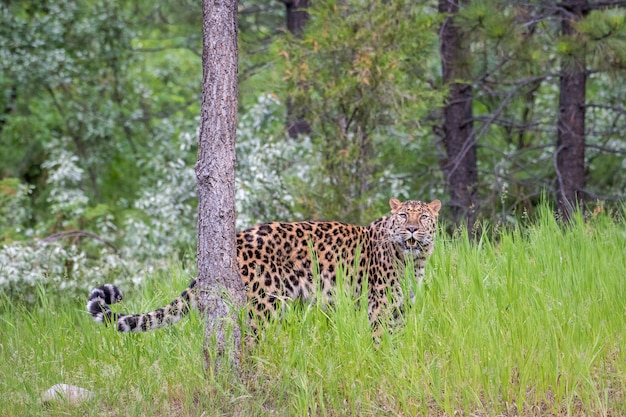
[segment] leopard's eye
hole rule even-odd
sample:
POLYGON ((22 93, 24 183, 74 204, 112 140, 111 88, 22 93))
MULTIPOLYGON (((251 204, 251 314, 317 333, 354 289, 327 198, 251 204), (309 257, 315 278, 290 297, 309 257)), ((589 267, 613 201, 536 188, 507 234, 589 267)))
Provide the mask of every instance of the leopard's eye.
POLYGON ((425 214, 424 214, 420 216, 420 221, 425 221, 429 219, 430 217, 429 215, 425 214))
POLYGON ((398 213, 398 217, 403 220, 406 220, 408 217, 406 213, 398 213))

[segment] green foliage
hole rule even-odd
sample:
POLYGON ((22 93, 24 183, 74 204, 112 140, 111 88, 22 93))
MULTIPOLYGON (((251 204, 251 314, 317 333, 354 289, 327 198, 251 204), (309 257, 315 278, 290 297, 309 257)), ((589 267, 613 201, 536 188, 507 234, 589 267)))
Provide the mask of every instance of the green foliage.
MULTIPOLYGON (((43 6, 38 2, 15 3, 4 10, 2 27, 7 40, 2 47, 2 69, 7 78, 3 80, 4 88, 13 90, 16 114, 10 118, 2 138, 16 136, 45 143, 60 138, 67 138, 66 145, 82 158, 81 162, 91 175, 84 180, 92 194, 98 195, 98 179, 95 174, 102 168, 103 159, 116 150, 111 139, 122 131, 114 123, 127 117, 121 106, 131 95, 121 92, 132 87, 131 83, 119 75, 127 70, 130 34, 117 7, 108 3, 96 3, 92 5, 70 1, 62 1, 43 6), (92 158, 97 153, 101 159, 92 158)), ((14 168, 14 162, 9 159, 2 164, 7 169, 14 168)), ((42 155, 33 155, 34 162, 41 162, 42 155)), ((13 174, 20 175, 20 171, 14 169, 13 174)))
POLYGON ((297 197, 300 192, 298 181, 292 178, 305 178, 309 181, 314 175, 314 168, 311 163, 312 152, 306 141, 300 140, 296 141, 286 140, 284 125, 284 107, 273 95, 261 95, 254 105, 249 106, 238 122, 236 147, 237 155, 237 173, 236 180, 237 226, 242 229, 263 221, 291 221, 302 217, 297 208, 297 197))
POLYGON ((29 222, 30 218, 29 195, 32 190, 32 188, 22 183, 16 178, 5 178, 0 181, 0 236, 6 241, 18 238, 23 232, 21 226, 29 222))
POLYGON ((137 8, 127 2, 118 3, 60 0, 43 5, 39 2, 23 2, 2 6, 2 35, 5 40, 0 47, 3 76, 0 81, 4 94, 3 107, 12 108, 2 129, 2 145, 8 151, 1 156, 2 174, 25 178, 35 186, 36 216, 46 218, 50 201, 46 185, 50 183, 45 171, 65 163, 59 155, 66 155, 82 174, 73 186, 81 191, 85 205, 102 203, 116 205, 123 199, 131 202, 138 194, 142 169, 137 161, 151 157, 148 138, 176 134, 168 125, 181 125, 175 115, 199 94, 191 92, 198 86, 199 74, 194 77, 190 70, 200 59, 190 60, 189 55, 179 49, 169 50, 162 42, 147 60, 143 54, 142 35, 137 8))
MULTIPOLYGON (((121 334, 92 322, 81 299, 63 299, 38 290, 36 309, 26 309, 4 296, 0 299, 0 391, 6 394, 0 408, 2 416, 42 414, 85 415, 317 415, 537 415, 537 409, 544 415, 623 415, 626 411, 624 398, 626 374, 624 301, 626 292, 622 277, 626 262, 623 252, 626 242, 625 210, 615 214, 614 220, 604 212, 586 219, 578 215, 570 226, 563 226, 554 219, 551 209, 543 205, 536 220, 473 243, 463 229, 452 239, 440 239, 428 266, 425 284, 417 288, 415 303, 406 311, 404 329, 393 335, 385 335, 378 350, 373 347, 365 303, 355 306, 354 300, 340 291, 332 308, 289 303, 281 318, 264 332, 259 342, 247 351, 239 382, 221 375, 204 375, 202 359, 204 327, 196 312, 177 326, 145 334, 121 334), (60 381, 95 391, 95 399, 75 409, 61 403, 48 409, 38 402, 41 393, 60 381)), ((126 291, 126 301, 117 311, 146 311, 167 302, 188 283, 189 276, 175 266, 165 275, 156 273, 138 292, 126 291)))
POLYGON ((612 68, 624 68, 626 65, 626 10, 615 8, 604 10, 594 10, 576 25, 576 29, 580 33, 579 42, 587 47, 588 52, 593 61, 593 65, 599 69, 608 70, 612 68))
POLYGON ((48 2, 31 1, 3 3, 0 7, 0 89, 0 177, 18 178, 22 186, 1 209, 0 239, 8 243, 0 247, 0 289, 18 297, 33 299, 35 285, 42 285, 50 291, 83 292, 95 283, 110 280, 128 283, 139 283, 145 270, 151 270, 178 251, 182 253, 195 245, 195 183, 190 168, 195 160, 194 136, 199 105, 199 35, 189 25, 190 21, 199 27, 199 15, 179 6, 170 8, 151 2, 117 2, 57 0, 48 2))
MULTIPOLYGON (((302 37, 286 36, 275 43, 274 49, 283 59, 287 95, 297 114, 304 114, 312 129, 311 137, 315 154, 319 155, 322 180, 317 186, 308 188, 309 195, 301 197, 315 215, 324 214, 352 221, 363 221, 369 214, 365 208, 380 195, 389 184, 385 176, 387 164, 392 164, 392 146, 386 144, 393 131, 406 138, 415 127, 415 121, 424 115, 440 97, 426 84, 432 69, 430 55, 435 44, 434 29, 438 22, 425 6, 403 1, 393 2, 373 0, 362 2, 315 2, 310 11, 312 17, 302 37)), ((402 173, 410 167, 398 164, 394 173, 402 173)))
MULTIPOLYGON (((37 284, 49 291, 63 283, 66 294, 86 292, 95 282, 140 283, 145 273, 163 267, 172 257, 185 260, 194 252, 196 216, 194 165, 200 100, 201 6, 195 1, 24 0, 0 3, 0 289, 22 299, 34 299, 37 284)), ((441 128, 439 109, 446 86, 441 86, 437 37, 441 19, 432 2, 384 1, 312 2, 311 17, 302 38, 283 34, 284 5, 274 0, 250 1, 239 1, 240 81, 237 192, 239 229, 263 221, 320 218, 366 223, 387 212, 388 197, 446 200, 445 182, 438 166, 444 156, 439 140, 441 128), (286 139, 284 122, 287 104, 311 123, 311 135, 286 139)), ((593 11, 576 24, 577 36, 563 38, 550 1, 525 3, 497 0, 478 0, 464 4, 456 21, 470 52, 466 80, 474 87, 474 125, 479 146, 480 197, 483 217, 513 224, 537 205, 542 191, 553 188, 559 58, 577 48, 583 48, 591 72, 587 87, 587 183, 590 197, 618 201, 626 196, 624 53, 624 8, 593 11)))
POLYGON ((562 35, 559 14, 550 13, 557 7, 556 2, 522 3, 514 1, 480 0, 467 3, 461 7, 455 22, 472 52, 469 64, 470 70, 464 81, 473 86, 474 130, 478 144, 479 194, 482 204, 481 212, 484 217, 508 223, 518 221, 520 214, 532 211, 539 201, 541 192, 555 188, 554 154, 557 132, 556 122, 559 110, 559 76, 562 66, 579 66, 585 62, 590 73, 587 83, 586 158, 588 169, 586 190, 589 196, 620 200, 625 196, 623 167, 624 155, 624 89, 619 87, 624 76, 621 56, 625 54, 623 8, 613 8, 592 11, 574 25, 576 32, 568 36, 562 35))

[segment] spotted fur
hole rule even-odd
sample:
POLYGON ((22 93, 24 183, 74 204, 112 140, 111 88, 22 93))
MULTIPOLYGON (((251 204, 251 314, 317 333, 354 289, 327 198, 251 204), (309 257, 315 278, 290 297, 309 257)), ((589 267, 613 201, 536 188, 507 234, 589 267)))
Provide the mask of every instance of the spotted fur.
MULTIPOLYGON (((338 269, 343 271, 349 285, 358 295, 366 283, 368 292, 368 313, 371 324, 376 327, 385 311, 401 309, 404 300, 400 280, 407 265, 412 265, 417 281, 423 279, 425 263, 433 251, 437 216, 442 204, 438 200, 428 203, 412 200, 404 202, 392 198, 390 202, 391 214, 363 227, 339 222, 309 221, 293 223, 270 223, 258 225, 238 233, 236 242, 240 275, 246 286, 249 316, 262 321, 273 316, 282 300, 302 299, 312 301, 320 294, 326 302, 331 302, 338 269), (318 270, 319 282, 314 280, 314 270, 318 270)), ((192 309, 197 307, 196 279, 169 305, 148 313, 138 314, 120 314, 111 311, 109 305, 123 299, 119 288, 109 284, 103 285, 91 291, 86 308, 97 322, 115 323, 119 332, 140 332, 167 326, 176 323, 192 309)))

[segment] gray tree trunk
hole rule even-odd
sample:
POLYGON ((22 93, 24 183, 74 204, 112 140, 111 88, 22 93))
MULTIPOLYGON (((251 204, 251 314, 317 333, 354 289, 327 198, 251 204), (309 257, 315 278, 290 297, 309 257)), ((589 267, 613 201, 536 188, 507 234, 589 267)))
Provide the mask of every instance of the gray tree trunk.
POLYGON ((208 370, 217 370, 225 354, 236 367, 240 360, 242 340, 242 333, 238 319, 245 302, 245 289, 238 272, 235 242, 235 142, 238 101, 237 0, 203 0, 203 66, 202 101, 198 156, 196 171, 198 199, 198 246, 197 261, 201 311, 206 311, 205 364, 208 370))

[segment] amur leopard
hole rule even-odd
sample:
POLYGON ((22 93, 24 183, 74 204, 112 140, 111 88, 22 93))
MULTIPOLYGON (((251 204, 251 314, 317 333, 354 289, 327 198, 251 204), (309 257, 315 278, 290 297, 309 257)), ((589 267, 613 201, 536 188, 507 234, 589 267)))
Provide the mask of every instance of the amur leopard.
MULTIPOLYGON (((238 233, 236 242, 239 272, 247 290, 248 312, 253 322, 263 321, 275 315, 282 300, 301 299, 314 302, 320 294, 326 302, 332 302, 338 269, 358 295, 367 284, 368 310, 370 324, 376 329, 387 313, 401 309, 404 299, 401 282, 406 266, 414 268, 415 280, 422 281, 425 265, 433 250, 437 217, 441 207, 439 199, 428 203, 412 200, 402 202, 393 197, 389 202, 392 213, 365 226, 323 221, 308 221, 289 223, 276 222, 258 225, 238 233)), ((177 322, 193 308, 197 307, 197 286, 195 278, 179 297, 166 306, 144 314, 122 314, 113 312, 108 305, 122 300, 122 294, 117 287, 107 284, 94 289, 89 295, 87 310, 97 322, 114 323, 119 332, 141 332, 171 325, 177 322)))

